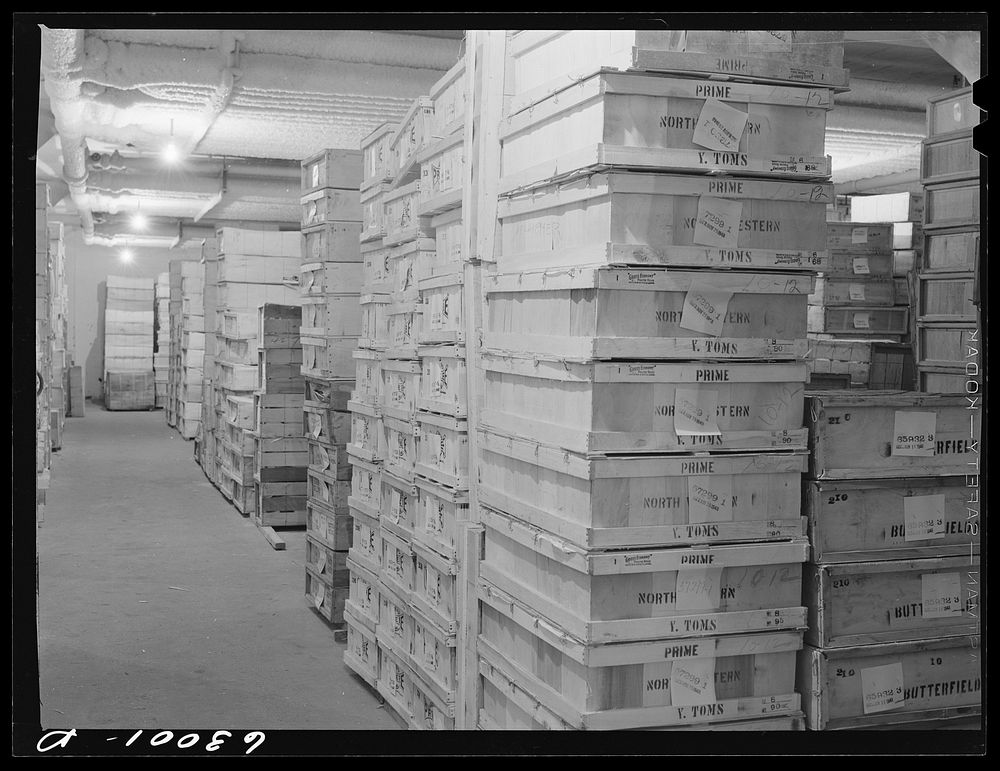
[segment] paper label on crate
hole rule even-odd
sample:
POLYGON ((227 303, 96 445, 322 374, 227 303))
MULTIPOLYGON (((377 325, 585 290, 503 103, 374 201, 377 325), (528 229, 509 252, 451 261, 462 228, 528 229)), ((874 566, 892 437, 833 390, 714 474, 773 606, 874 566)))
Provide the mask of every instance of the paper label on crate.
POLYGON ((678 706, 714 703, 716 700, 715 679, 716 657, 711 657, 696 658, 675 660, 672 664, 670 676, 670 689, 671 705, 678 706))
POLYGON ((325 586, 321 583, 316 585, 314 592, 314 606, 318 609, 321 607, 325 598, 325 586))
POLYGON ((853 325, 855 329, 870 329, 870 313, 853 313, 853 325))
POLYGON ((742 213, 742 201, 699 196, 693 239, 694 244, 732 248, 738 247, 739 226, 742 213))
POLYGON ((721 603, 721 587, 722 567, 688 567, 682 566, 677 572, 675 608, 678 611, 708 611, 717 610, 721 603))
POLYGON ((389 511, 390 517, 397 524, 402 520, 406 520, 407 516, 408 502, 408 496, 403 495, 399 490, 393 488, 391 495, 389 511))
POLYGON ((314 439, 318 438, 320 434, 322 426, 321 416, 315 413, 308 413, 307 421, 308 425, 308 434, 314 439))
POLYGON ((854 227, 851 232, 851 241, 852 245, 868 244, 868 227, 854 227))
POLYGON ((732 476, 724 475, 692 476, 688 477, 688 520, 690 524, 696 524, 710 522, 727 522, 733 520, 732 503, 732 476))
POLYGON ((729 303, 733 293, 731 290, 717 288, 709 284, 695 280, 687 291, 679 324, 681 328, 715 336, 721 336, 729 303))
POLYGON ((872 714, 895 709, 904 705, 904 685, 902 663, 896 662, 891 664, 861 669, 860 673, 864 714, 872 714))
POLYGON ((321 551, 321 552, 317 561, 317 570, 320 574, 324 573, 325 569, 327 565, 327 555, 325 551, 321 551))
POLYGON ((908 496, 903 498, 904 512, 904 541, 909 542, 945 538, 945 495, 940 495, 908 496))
POLYGON ((775 53, 779 52, 788 53, 792 52, 792 30, 747 30, 748 49, 752 53, 775 53))
POLYGON ((717 390, 708 388, 696 388, 688 389, 678 387, 675 391, 674 410, 674 431, 679 436, 721 435, 716 418, 718 394, 717 390))
POLYGON ((318 163, 311 167, 311 187, 319 187, 319 172, 320 168, 318 163))
POLYGON ((861 257, 852 257, 852 265, 853 273, 859 275, 870 275, 870 268, 869 259, 866 255, 861 257))
POLYGON ((741 138, 748 120, 748 114, 716 99, 706 99, 698 119, 693 136, 693 143, 709 149, 727 151, 738 151, 741 138))
POLYGON ((950 573, 926 573, 921 575, 922 607, 922 618, 942 618, 959 617, 963 614, 962 594, 960 574, 956 572, 950 573))
POLYGON ((895 411, 892 447, 892 455, 897 456, 920 457, 933 457, 935 453, 936 429, 936 413, 928 412, 895 411))
POLYGON ((865 288, 863 283, 853 282, 849 284, 849 296, 851 301, 859 301, 863 302, 866 298, 865 288))

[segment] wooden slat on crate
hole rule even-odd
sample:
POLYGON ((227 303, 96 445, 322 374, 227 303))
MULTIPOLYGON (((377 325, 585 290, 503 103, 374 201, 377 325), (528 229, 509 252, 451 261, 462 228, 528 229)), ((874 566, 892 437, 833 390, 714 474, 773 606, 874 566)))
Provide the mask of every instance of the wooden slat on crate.
POLYGON ((409 421, 402 421, 386 416, 381 418, 380 427, 382 431, 381 446, 385 469, 399 477, 408 480, 412 480, 416 461, 416 424, 409 421))
POLYGON ((342 628, 344 606, 348 593, 348 587, 346 582, 341 586, 335 586, 323 578, 312 568, 307 565, 305 569, 305 595, 307 600, 328 623, 335 628, 342 628))
POLYGON ((969 492, 965 476, 875 480, 811 481, 804 483, 804 506, 809 522, 813 562, 831 563, 964 555, 979 551, 981 521, 977 517, 968 519, 966 501, 969 492))
POLYGON ((354 375, 352 353, 360 338, 352 336, 343 337, 327 336, 301 336, 302 352, 302 374, 321 379, 351 379, 354 375))
POLYGON ((345 613, 350 612, 356 616, 358 624, 369 630, 373 636, 380 619, 380 602, 378 578, 377 573, 372 571, 365 565, 360 563, 349 553, 346 564, 350 572, 349 594, 345 606, 345 613))
POLYGON ((325 149, 301 161, 301 189, 304 194, 322 188, 344 188, 356 190, 362 177, 362 158, 360 150, 325 149))
POLYGON ((825 648, 972 634, 976 632, 981 611, 977 599, 979 592, 979 557, 960 556, 826 565, 809 564, 806 568, 804 596, 809 610, 809 629, 806 634, 806 642, 825 648))
POLYGON ((336 512, 343 512, 347 510, 348 504, 348 498, 351 492, 351 486, 350 482, 338 480, 307 468, 307 495, 312 501, 317 502, 336 512))
POLYGON ((384 433, 381 418, 376 407, 367 405, 360 402, 350 401, 347 406, 351 413, 351 440, 348 446, 349 455, 369 462, 373 462, 384 456, 384 433))
POLYGON ((381 573, 382 556, 381 531, 378 516, 370 516, 365 512, 358 509, 351 508, 351 515, 353 519, 353 527, 352 544, 349 554, 350 558, 374 573, 381 573))
POLYGON ((323 188, 302 196, 301 200, 302 212, 301 224, 303 229, 338 222, 361 222, 362 218, 359 194, 356 189, 323 188))
POLYGON ((378 692, 407 724, 412 718, 412 682, 414 675, 404 658, 390 648, 382 636, 377 636, 379 647, 379 678, 377 686, 378 692))
POLYGON ((304 263, 317 262, 361 262, 361 254, 359 240, 362 226, 361 222, 332 222, 302 229, 300 258, 304 263))
POLYGON ((706 634, 802 628, 806 611, 801 607, 802 569, 808 547, 806 539, 784 543, 596 553, 583 550, 562 539, 490 509, 482 509, 481 520, 486 529, 486 558, 479 569, 482 577, 500 589, 521 598, 523 602, 585 642, 595 643, 660 637, 701 636, 706 634))
POLYGON ((921 173, 921 184, 926 185, 970 179, 978 179, 980 174, 980 155, 973 147, 972 129, 968 129, 960 134, 936 140, 925 140, 922 144, 921 173))
POLYGON ((467 104, 466 69, 464 56, 430 88, 428 95, 433 107, 433 116, 431 120, 431 132, 433 136, 447 137, 457 132, 461 135, 466 117, 467 104))
POLYGON ((982 658, 985 654, 978 637, 952 637, 935 640, 869 645, 840 649, 822 650, 806 645, 801 653, 797 668, 798 690, 802 695, 809 728, 813 730, 847 729, 906 723, 911 721, 977 715, 982 711, 982 658))
POLYGON ((382 239, 378 239, 362 244, 361 252, 363 267, 363 286, 362 293, 366 295, 374 293, 388 294, 392 289, 390 268, 389 263, 390 247, 384 245, 382 239))
POLYGON ((413 553, 409 543, 383 528, 380 530, 381 546, 381 563, 379 575, 381 580, 403 601, 395 603, 402 607, 408 607, 410 596, 413 590, 413 586, 415 567, 413 553))
POLYGON ((414 625, 413 644, 410 661, 414 671, 442 704, 447 704, 449 713, 453 714, 456 696, 457 662, 456 637, 454 632, 448 633, 440 629, 417 608, 411 604, 414 625))
POLYGON ((968 130, 978 125, 980 118, 980 112, 973 102, 973 93, 971 86, 928 99, 927 120, 927 136, 931 139, 948 135, 956 131, 968 130))
POLYGON ((413 730, 455 730, 455 716, 456 706, 454 701, 444 701, 423 676, 419 669, 414 669, 414 676, 411 681, 412 705, 412 716, 408 726, 413 730))
POLYGON ((382 502, 381 467, 356 457, 351 457, 350 462, 352 470, 351 483, 352 481, 351 497, 347 500, 351 508, 360 510, 370 517, 379 518, 382 502))
POLYGON ((381 404, 383 397, 383 385, 382 364, 383 356, 381 352, 365 349, 358 349, 352 353, 356 367, 354 399, 372 406, 377 406, 381 404))
POLYGON ((384 570, 379 574, 378 591, 380 604, 379 617, 376 630, 380 643, 385 645, 409 665, 413 646, 413 616, 410 610, 407 592, 399 590, 398 586, 388 581, 384 570))
POLYGON ((418 334, 418 341, 422 344, 460 344, 466 341, 466 326, 464 322, 463 297, 464 275, 460 272, 455 274, 435 276, 423 279, 418 283, 420 300, 424 307, 424 318, 418 334))
POLYGON ((325 474, 335 477, 339 480, 351 480, 351 469, 346 450, 346 443, 331 445, 315 441, 307 441, 307 463, 308 467, 325 474))
POLYGON ((414 539, 412 546, 415 557, 414 589, 411 598, 412 605, 438 627, 450 636, 456 634, 459 628, 458 583, 459 566, 456 559, 448 559, 414 539))
POLYGON ((468 410, 467 388, 466 350, 464 346, 438 345, 436 346, 420 346, 417 350, 421 365, 420 389, 417 398, 417 409, 429 412, 452 415, 456 417, 466 417, 468 410))
POLYGON ((952 272, 970 271, 975 269, 979 252, 980 232, 978 227, 966 227, 927 233, 919 270, 924 273, 941 272, 945 273, 952 272))
POLYGON ((980 361, 981 339, 977 326, 969 324, 950 323, 929 325, 917 323, 916 345, 917 357, 920 364, 926 366, 944 367, 954 369, 961 367, 964 375, 964 367, 967 363, 980 361))
POLYGON ((344 660, 345 664, 371 686, 376 688, 379 672, 378 647, 374 631, 366 627, 359 621, 359 617, 351 611, 350 605, 346 605, 344 613, 344 619, 347 626, 347 646, 344 651, 344 660))
POLYGON ((973 303, 975 276, 968 274, 922 274, 918 274, 918 322, 962 322, 975 323, 978 319, 978 307, 973 303))
POLYGON ((873 336, 882 338, 908 334, 908 307, 890 307, 868 306, 857 304, 852 306, 827 308, 822 306, 810 306, 808 310, 808 333, 860 336, 873 336))
POLYGON ((626 363, 582 364, 551 360, 487 355, 483 357, 485 384, 481 425, 492 430, 553 444, 581 454, 600 453, 689 452, 695 450, 740 450, 805 449, 808 435, 802 423, 802 407, 807 368, 803 363, 662 364, 626 363))
POLYGON ((352 543, 353 524, 351 516, 345 512, 339 512, 322 504, 316 500, 307 500, 306 505, 306 526, 307 534, 333 550, 340 552, 350 550, 352 543))
POLYGON ((362 244, 373 241, 383 239, 386 234, 384 198, 393 189, 387 182, 373 186, 361 192, 362 222, 361 238, 362 244))
POLYGON ((826 245, 829 250, 845 253, 861 255, 870 254, 885 254, 893 250, 893 223, 888 223, 826 222, 826 245))
POLYGON ((389 341, 388 319, 387 312, 391 302, 391 296, 387 294, 367 294, 360 297, 362 319, 361 324, 361 334, 358 342, 358 346, 377 350, 385 350, 389 341))
POLYGON ((861 275, 848 278, 837 278, 821 277, 816 279, 814 292, 809 295, 809 304, 827 307, 850 306, 890 307, 896 304, 895 287, 892 279, 879 279, 861 275))
POLYGON ((420 385, 421 367, 419 361, 385 359, 381 364, 381 398, 379 402, 382 414, 400 420, 407 421, 413 418, 417 408, 416 403, 420 385))
POLYGON ((419 193, 419 179, 385 194, 383 198, 385 214, 385 234, 383 240, 386 245, 395 246, 419 238, 428 238, 433 237, 428 218, 418 215, 419 193))
POLYGON ((962 396, 948 396, 892 391, 844 392, 831 391, 807 394, 806 419, 810 428, 810 475, 816 479, 851 479, 951 475, 964 475, 979 455, 975 440, 980 434, 977 426, 981 418, 981 410, 969 410, 969 400, 962 396), (916 434, 907 425, 915 414, 920 423, 916 434), (897 424, 905 436, 903 441, 897 441, 897 424), (905 454, 915 452, 926 453, 922 455, 905 454), (911 441, 905 437, 919 437, 911 441))
POLYGON ((415 418, 418 428, 416 433, 414 471, 420 476, 426 478, 455 490, 469 490, 468 443, 468 424, 466 420, 450 416, 419 412, 415 418))
POLYGON ((340 411, 345 411, 349 409, 347 405, 352 396, 353 380, 349 379, 334 379, 318 378, 305 375, 305 398, 303 406, 322 408, 340 411))
POLYGON ((310 405, 304 405, 302 409, 302 434, 310 440, 330 445, 343 445, 350 442, 351 413, 347 412, 314 407, 310 405))
POLYGON ((358 302, 356 295, 360 294, 362 290, 363 274, 363 265, 359 262, 339 262, 317 261, 315 262, 304 262, 300 267, 300 292, 304 295, 312 295, 321 296, 334 294, 345 295, 355 295, 354 304, 358 302))
POLYGON ((670 358, 697 359, 794 359, 806 356, 805 314, 812 278, 804 275, 668 271, 661 269, 583 269, 573 271, 491 275, 484 277, 484 290, 487 296, 484 347, 496 352, 547 354, 576 360, 670 358), (706 324, 694 319, 703 307, 714 319, 706 324))
POLYGON ((416 161, 417 153, 435 138, 435 130, 433 118, 433 104, 429 98, 421 96, 414 101, 400 122, 398 128, 390 141, 390 151, 395 157, 394 161, 395 165, 394 181, 396 186, 409 184, 413 181, 419 181, 419 166, 416 161))
POLYGON ((918 365, 918 389, 923 392, 934 394, 959 394, 967 392, 970 382, 976 382, 975 378, 970 378, 963 369, 948 368, 918 365))
POLYGON ((925 232, 934 229, 955 227, 980 224, 980 184, 977 180, 936 184, 925 188, 925 204, 923 225, 925 232))
POLYGON ((585 458, 527 440, 499 435, 480 431, 479 491, 483 503, 564 538, 582 548, 616 548, 664 545, 669 546, 797 538, 805 535, 805 520, 800 516, 801 476, 806 468, 806 453, 728 454, 709 457, 655 457, 585 458), (718 495, 720 491, 730 505, 712 508, 706 495, 718 495))

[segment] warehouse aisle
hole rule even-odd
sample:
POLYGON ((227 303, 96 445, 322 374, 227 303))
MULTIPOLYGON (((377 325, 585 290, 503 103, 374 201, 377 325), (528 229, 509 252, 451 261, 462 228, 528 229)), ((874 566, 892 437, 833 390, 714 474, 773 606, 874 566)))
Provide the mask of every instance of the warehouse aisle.
POLYGON ((343 647, 304 600, 304 533, 287 533, 287 552, 274 552, 250 521, 243 519, 202 474, 193 459, 193 445, 165 425, 163 412, 109 412, 89 404, 85 419, 68 419, 62 450, 53 456, 52 478, 43 525, 38 532, 40 575, 39 659, 42 726, 89 728, 395 729, 398 723, 342 662, 343 647))

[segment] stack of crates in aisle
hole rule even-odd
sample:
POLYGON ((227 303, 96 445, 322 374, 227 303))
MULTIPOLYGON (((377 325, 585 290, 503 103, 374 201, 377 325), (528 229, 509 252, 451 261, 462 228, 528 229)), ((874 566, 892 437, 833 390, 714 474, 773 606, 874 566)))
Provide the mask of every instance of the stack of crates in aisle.
POLYGON ((807 463, 807 434, 803 419, 808 303, 816 272, 827 270, 826 206, 834 201, 823 137, 835 86, 846 87, 841 32, 549 31, 519 31, 508 40, 508 110, 502 122, 495 274, 484 274, 483 385, 476 464, 480 518, 487 536, 480 570, 482 727, 516 729, 728 728, 786 730, 803 725, 794 667, 806 624, 801 577, 808 550, 801 508, 801 478, 807 463), (596 62, 648 71, 596 71, 596 62))
POLYGON ((201 417, 198 436, 196 442, 196 459, 206 476, 216 487, 220 487, 216 440, 219 428, 214 391, 215 358, 218 346, 216 330, 217 326, 217 272, 218 244, 216 238, 208 239, 202 244, 200 264, 202 269, 203 289, 203 304, 205 323, 201 417))
POLYGON ((108 410, 149 410, 155 408, 155 394, 153 364, 154 313, 154 282, 147 278, 108 275, 106 282, 106 299, 104 323, 104 389, 105 405, 108 410))
POLYGON ((984 520, 979 517, 979 410, 971 411, 964 395, 929 395, 903 391, 826 392, 808 394, 806 412, 810 433, 810 471, 803 496, 813 550, 804 585, 810 623, 798 667, 798 679, 810 730, 886 727, 920 729, 941 726, 979 728, 982 658, 978 635, 981 614, 979 548, 984 520))
POLYGON ((155 394, 155 407, 160 408, 166 407, 169 376, 170 352, 170 324, 169 307, 170 291, 169 272, 165 272, 158 275, 155 286, 154 347, 153 363, 155 394))
POLYGON ((970 383, 979 381, 981 361, 978 351, 981 347, 978 322, 979 283, 978 276, 980 237, 980 202, 979 155, 972 145, 972 133, 980 118, 978 108, 972 103, 972 88, 967 88, 930 100, 928 108, 928 137, 923 146, 922 175, 926 205, 924 209, 924 247, 918 267, 916 302, 916 342, 919 371, 919 390, 934 393, 966 393, 970 383))
POLYGON ((55 450, 61 449, 61 440, 67 412, 67 369, 69 364, 67 347, 68 315, 68 288, 66 280, 65 255, 63 223, 59 222, 48 222, 50 321, 50 370, 48 378, 50 434, 51 448, 55 450))
POLYGON ((346 452, 351 430, 350 400, 356 374, 352 355, 361 334, 362 265, 359 241, 362 226, 359 188, 362 178, 362 163, 359 151, 326 149, 302 161, 302 221, 300 282, 303 399, 300 420, 308 455, 307 482, 305 596, 334 632, 335 639, 346 639, 344 611, 348 592, 347 552, 351 545, 352 525, 348 502, 351 490, 351 473, 346 452))
POLYGON ((268 303, 298 306, 299 236, 297 231, 261 231, 224 227, 217 230, 218 258, 215 262, 216 280, 216 316, 215 323, 216 347, 211 392, 217 417, 215 441, 219 489, 241 514, 246 516, 256 513, 254 470, 253 401, 259 382, 259 308, 268 303))
POLYGON ((40 522, 44 517, 44 508, 50 477, 51 452, 50 435, 50 394, 49 387, 51 364, 50 326, 51 322, 50 281, 49 277, 51 256, 49 249, 48 211, 49 201, 48 185, 36 184, 35 211, 36 224, 35 231, 35 302, 36 402, 35 462, 36 468, 36 520, 40 522))
POLYGON ((205 322, 203 296, 203 271, 200 262, 190 260, 181 263, 181 297, 179 382, 178 380, 176 425, 179 432, 185 439, 194 439, 198 434, 200 427, 203 395, 205 322))
POLYGON ((182 318, 182 260, 173 260, 168 263, 169 293, 168 309, 169 315, 169 328, 167 400, 165 407, 165 419, 168 426, 177 428, 179 397, 182 370, 181 366, 182 318))
POLYGON ((253 397, 254 482, 256 493, 256 509, 253 520, 261 527, 300 527, 306 525, 306 516, 308 449, 303 428, 304 382, 301 372, 302 354, 299 332, 302 311, 298 305, 281 305, 266 303, 259 308, 258 353, 258 386, 253 397))

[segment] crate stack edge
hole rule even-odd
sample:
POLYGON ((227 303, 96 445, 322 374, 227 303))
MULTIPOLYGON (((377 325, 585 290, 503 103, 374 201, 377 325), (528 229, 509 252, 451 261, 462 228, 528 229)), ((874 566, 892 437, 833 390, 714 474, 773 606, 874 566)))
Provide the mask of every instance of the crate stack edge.
POLYGON ((170 278, 169 271, 158 274, 155 285, 154 297, 155 305, 154 328, 155 332, 153 362, 155 397, 155 407, 165 409, 168 396, 168 386, 170 375, 170 278))
POLYGON ((139 277, 109 275, 106 280, 106 294, 104 324, 104 358, 103 362, 105 407, 109 410, 150 410, 155 408, 155 392, 153 362, 155 280, 139 277))

